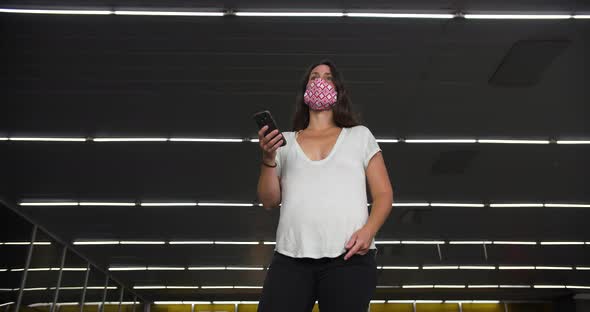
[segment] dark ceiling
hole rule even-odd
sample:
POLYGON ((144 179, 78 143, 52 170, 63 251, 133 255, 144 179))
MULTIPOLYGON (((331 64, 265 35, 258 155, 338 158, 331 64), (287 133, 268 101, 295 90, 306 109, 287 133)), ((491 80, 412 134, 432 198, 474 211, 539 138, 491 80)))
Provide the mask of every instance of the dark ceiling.
MULTIPOLYGON (((561 207, 494 208, 489 203, 590 203, 590 145, 561 145, 554 140, 590 140, 590 22, 586 20, 470 20, 317 18, 96 16, 1 14, 0 19, 0 88, 1 94, 0 137, 177 137, 256 138, 256 126, 250 115, 268 108, 283 131, 290 131, 295 93, 306 66, 325 57, 332 59, 343 74, 356 111, 378 139, 434 139, 457 138, 551 140, 550 144, 442 144, 380 143, 394 189, 394 202, 428 202, 483 203, 486 207, 395 207, 376 240, 443 240, 439 251, 436 245, 380 244, 378 262, 380 266, 464 265, 513 265, 590 267, 590 209, 561 207), (581 241, 587 245, 453 245, 450 240, 521 241, 581 241)), ((195 207, 17 206, 20 201, 57 200, 123 202, 178 201, 255 203, 261 151, 256 142, 40 142, 0 141, 0 193, 8 203, 68 243, 82 240, 151 241, 273 241, 280 211, 269 212, 256 205, 249 207, 199 206, 195 207)), ((277 1, 223 2, 165 1, 84 1, 86 7, 154 8, 395 10, 441 12, 511 12, 590 13, 590 3, 578 1, 303 1, 292 4, 277 1)), ((75 249, 103 268, 119 266, 267 266, 274 246, 262 245, 74 245, 75 249)), ((379 286, 422 285, 590 285, 590 270, 418 270, 380 270, 379 286)), ((185 271, 116 271, 111 273, 128 287, 152 285, 262 285, 266 270, 185 271)), ((379 288, 375 299, 476 299, 549 300, 588 289, 417 289, 379 288)), ((257 300, 260 289, 135 290, 147 300, 257 300)), ((2 209, 2 242, 30 240, 31 227, 8 209, 2 209)), ((27 246, 0 246, 0 269, 23 268, 27 246)), ((36 246, 32 267, 59 267, 60 247, 56 244, 36 246)), ((0 1, 1 7, 79 7, 79 1, 59 1, 58 5, 46 1, 0 1)), ((30 272, 28 287, 54 287, 57 272, 30 272)), ((1 288, 19 288, 20 272, 0 272, 1 288)), ((24 303, 52 301, 50 291, 27 291, 24 303)), ((84 271, 64 273, 63 286, 82 286, 84 271)), ((85 267, 85 260, 71 253, 66 262, 67 267, 85 267)), ((104 276, 94 271, 88 285, 105 285, 104 276)), ((78 293, 63 291, 63 301, 77 301, 78 293)), ((101 291, 90 291, 88 301, 101 301, 101 291)), ((117 300, 119 294, 111 290, 108 299, 117 300)))

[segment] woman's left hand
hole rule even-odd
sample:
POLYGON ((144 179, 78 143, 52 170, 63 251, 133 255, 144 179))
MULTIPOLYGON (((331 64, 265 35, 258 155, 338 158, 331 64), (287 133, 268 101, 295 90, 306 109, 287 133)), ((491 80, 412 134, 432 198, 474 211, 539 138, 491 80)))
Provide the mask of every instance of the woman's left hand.
POLYGON ((375 235, 375 233, 365 226, 353 233, 350 239, 345 247, 348 251, 343 260, 347 260, 355 254, 365 255, 368 252, 372 241, 375 235))

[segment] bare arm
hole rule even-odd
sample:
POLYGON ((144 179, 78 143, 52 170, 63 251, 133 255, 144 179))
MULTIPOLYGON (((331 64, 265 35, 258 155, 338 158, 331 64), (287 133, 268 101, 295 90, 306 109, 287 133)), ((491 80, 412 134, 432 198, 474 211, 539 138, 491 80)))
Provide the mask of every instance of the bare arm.
MULTIPOLYGON (((270 210, 274 207, 278 207, 281 201, 281 189, 280 180, 276 172, 276 168, 266 166, 260 163, 261 169, 257 189, 257 197, 266 210, 270 210)), ((282 135, 278 133, 278 129, 269 133, 265 136, 263 135, 267 128, 267 125, 258 131, 259 137, 259 144, 263 152, 262 157, 262 161, 270 165, 275 164, 275 159, 277 150, 282 143, 282 135)))

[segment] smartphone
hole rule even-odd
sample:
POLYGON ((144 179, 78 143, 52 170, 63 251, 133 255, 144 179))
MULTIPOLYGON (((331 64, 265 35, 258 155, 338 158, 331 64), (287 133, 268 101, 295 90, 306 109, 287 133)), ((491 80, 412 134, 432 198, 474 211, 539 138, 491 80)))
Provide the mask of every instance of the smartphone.
MULTIPOLYGON (((267 129, 264 134, 265 136, 270 132, 278 128, 271 114, 268 110, 263 110, 265 111, 261 111, 254 114, 253 117, 256 122, 258 126, 259 130, 266 125, 270 126, 267 129)), ((281 145, 279 146, 284 146, 286 145, 286 141, 284 137, 285 136, 281 137, 282 141, 281 145)), ((280 133, 280 129, 279 132, 277 133, 280 133)))

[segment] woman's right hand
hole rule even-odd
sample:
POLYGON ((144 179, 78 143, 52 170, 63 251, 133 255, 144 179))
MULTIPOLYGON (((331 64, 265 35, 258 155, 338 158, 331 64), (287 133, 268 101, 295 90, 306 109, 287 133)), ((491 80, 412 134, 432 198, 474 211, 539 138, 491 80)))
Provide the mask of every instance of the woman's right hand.
POLYGON ((268 129, 268 125, 263 126, 258 132, 259 140, 259 145, 263 152, 263 159, 267 162, 274 162, 276 155, 277 150, 281 145, 283 141, 282 134, 278 133, 278 129, 273 130, 265 136, 264 135, 265 131, 268 129))

